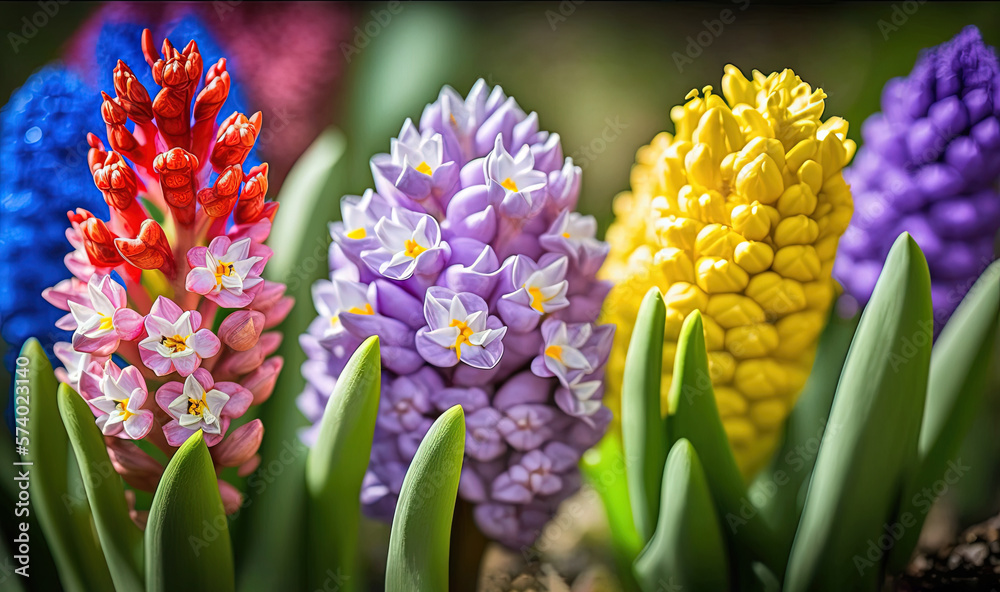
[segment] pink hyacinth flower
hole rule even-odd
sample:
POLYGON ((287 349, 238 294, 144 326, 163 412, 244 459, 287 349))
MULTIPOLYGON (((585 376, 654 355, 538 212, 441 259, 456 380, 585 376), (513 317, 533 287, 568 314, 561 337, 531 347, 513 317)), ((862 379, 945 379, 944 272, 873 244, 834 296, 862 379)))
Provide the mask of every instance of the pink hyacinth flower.
POLYGON ((185 286, 187 290, 200 294, 224 308, 243 308, 251 303, 262 281, 260 275, 272 253, 268 247, 255 243, 249 237, 233 242, 228 236, 219 236, 212 240, 208 247, 194 247, 188 251, 187 258, 192 269, 186 277, 185 286))
POLYGON ((148 337, 139 343, 139 351, 142 362, 158 376, 164 376, 176 370, 181 376, 188 376, 200 366, 202 359, 214 356, 220 350, 221 344, 218 338, 208 329, 197 329, 201 324, 201 315, 196 311, 184 311, 170 299, 159 295, 144 322, 148 337))
POLYGON ((188 376, 184 383, 172 382, 163 385, 155 395, 156 403, 173 419, 163 426, 163 431, 167 441, 171 446, 181 446, 198 428, 203 431, 206 445, 211 447, 221 442, 229 426, 231 419, 240 417, 245 413, 253 399, 252 393, 237 383, 229 382, 215 382, 211 374, 206 369, 198 369, 188 376))
POLYGON ((88 282, 86 303, 69 299, 67 303, 76 326, 72 339, 73 348, 79 352, 100 356, 107 356, 116 351, 121 340, 131 341, 139 337, 143 329, 143 316, 128 307, 128 301, 125 289, 108 275, 94 274, 88 282))
POLYGON ((122 369, 109 359, 101 370, 98 364, 92 362, 90 371, 83 374, 80 384, 82 394, 93 408, 97 417, 96 423, 104 435, 137 440, 146 436, 152 427, 154 416, 152 412, 141 408, 147 399, 146 385, 138 368, 131 366, 122 369))

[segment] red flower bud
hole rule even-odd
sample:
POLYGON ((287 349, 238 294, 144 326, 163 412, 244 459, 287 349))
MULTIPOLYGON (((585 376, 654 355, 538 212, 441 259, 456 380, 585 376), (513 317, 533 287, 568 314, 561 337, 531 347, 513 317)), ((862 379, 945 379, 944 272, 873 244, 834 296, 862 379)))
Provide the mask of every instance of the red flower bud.
POLYGON ((140 83, 131 70, 122 60, 119 59, 113 75, 114 87, 120 104, 131 120, 139 124, 147 123, 153 119, 152 103, 144 86, 140 83))
POLYGON ((207 216, 214 218, 223 218, 229 215, 239 196, 239 189, 243 179, 241 164, 234 164, 223 171, 212 188, 207 188, 199 191, 197 198, 207 216))
POLYGON ((268 186, 268 164, 264 163, 251 169, 245 177, 245 184, 236 208, 235 217, 236 222, 240 224, 254 222, 260 218, 264 208, 264 201, 268 186))
POLYGON ((98 267, 115 267, 124 262, 116 247, 116 241, 120 239, 106 227, 106 223, 85 210, 78 210, 75 221, 72 214, 70 220, 79 222, 81 232, 84 242, 84 247, 92 264, 98 267))
POLYGON ((87 144, 91 147, 87 154, 87 164, 90 165, 90 172, 94 172, 98 169, 104 166, 104 159, 108 157, 108 151, 104 149, 104 143, 95 134, 87 133, 87 144))
POLYGON ((257 343, 263 329, 265 317, 262 312, 251 310, 238 310, 226 317, 221 324, 218 332, 220 339, 228 346, 236 351, 247 351, 257 343))
POLYGON ((101 115, 106 124, 108 141, 112 149, 125 155, 136 162, 141 161, 142 146, 126 126, 127 118, 126 112, 117 100, 102 91, 103 102, 101 109, 101 115))
POLYGON ((257 112, 249 120, 242 113, 235 113, 226 119, 220 127, 215 144, 211 154, 210 161, 217 172, 232 164, 243 162, 254 144, 262 126, 262 112, 257 112))
POLYGON ((146 270, 159 269, 172 279, 176 274, 176 267, 169 244, 160 225, 155 220, 147 219, 142 224, 138 235, 135 239, 116 238, 114 242, 119 252, 124 259, 137 268, 146 270))
POLYGON ((107 204, 120 210, 125 210, 133 203, 137 194, 137 179, 135 173, 117 152, 107 153, 104 163, 95 170, 93 176, 95 184, 103 194, 107 204))
POLYGON ((194 221, 195 209, 194 202, 197 192, 197 183, 195 175, 199 164, 196 157, 182 148, 176 147, 156 156, 153 163, 154 171, 159 174, 161 188, 166 201, 181 224, 188 225, 194 221))

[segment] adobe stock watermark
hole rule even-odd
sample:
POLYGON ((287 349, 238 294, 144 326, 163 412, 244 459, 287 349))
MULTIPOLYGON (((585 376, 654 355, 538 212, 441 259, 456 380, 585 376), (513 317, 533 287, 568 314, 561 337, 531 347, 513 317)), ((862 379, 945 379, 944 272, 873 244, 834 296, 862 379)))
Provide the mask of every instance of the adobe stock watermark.
POLYGON ((545 16, 552 31, 555 32, 560 24, 566 22, 571 15, 574 14, 578 6, 584 3, 584 0, 562 0, 559 4, 558 11, 546 10, 545 16))
POLYGON ((616 116, 613 120, 609 117, 605 119, 606 125, 599 135, 587 144, 579 147, 571 156, 573 162, 583 170, 607 150, 608 145, 614 143, 620 136, 623 130, 628 129, 629 125, 624 123, 620 122, 620 118, 616 116))
POLYGON ((392 0, 382 9, 374 9, 370 11, 371 17, 363 26, 354 26, 355 36, 352 43, 340 42, 340 49, 345 60, 349 63, 377 37, 391 22, 392 18, 400 13, 403 9, 402 3, 398 0, 392 0))
POLYGON ((888 41, 890 34, 897 31, 908 22, 909 18, 916 13, 920 6, 926 2, 926 0, 907 0, 903 2, 892 4, 889 20, 880 19, 876 22, 879 30, 883 37, 884 41, 888 41))
MULTIPOLYGON (((721 10, 717 19, 702 21, 703 29, 694 35, 690 35, 686 37, 687 44, 683 53, 675 51, 671 56, 680 73, 683 73, 685 65, 693 64, 695 59, 701 56, 704 51, 721 36, 726 26, 735 23, 737 13, 732 9, 726 8, 721 10)), ((733 4, 737 5, 739 12, 745 11, 750 6, 750 0, 731 0, 733 4)))
MULTIPOLYGON (((923 524, 913 512, 907 511, 901 514, 896 522, 884 524, 880 535, 875 539, 869 539, 864 554, 855 554, 852 559, 859 575, 863 575, 866 570, 879 566, 886 553, 890 552, 898 541, 902 539, 906 532, 923 524)), ((945 493, 961 479, 972 468, 962 464, 961 458, 948 462, 948 467, 943 477, 915 494, 910 502, 919 509, 919 515, 924 516, 930 511, 936 499, 945 493)))
POLYGON ((61 6, 68 4, 69 0, 41 0, 37 2, 39 9, 29 16, 22 17, 21 22, 13 26, 21 25, 19 31, 8 32, 7 37, 14 53, 18 54, 21 46, 25 45, 38 34, 39 30, 48 25, 51 19, 57 15, 61 6))

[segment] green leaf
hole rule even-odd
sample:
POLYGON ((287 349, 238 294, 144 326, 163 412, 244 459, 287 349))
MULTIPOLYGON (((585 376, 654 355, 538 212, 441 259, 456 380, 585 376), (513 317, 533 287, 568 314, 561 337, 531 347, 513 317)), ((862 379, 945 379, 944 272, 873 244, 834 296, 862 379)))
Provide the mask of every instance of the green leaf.
POLYGON ((371 336, 355 351, 340 375, 324 412, 317 441, 308 454, 305 476, 309 501, 308 526, 311 551, 310 590, 321 586, 331 568, 345 575, 347 589, 362 590, 364 577, 357 558, 361 486, 369 461, 379 403, 381 372, 379 337, 371 336))
POLYGON ((580 465, 583 475, 599 495, 607 516, 615 561, 619 571, 618 575, 627 591, 635 588, 634 575, 631 568, 632 564, 642 549, 644 543, 636 530, 627 488, 624 457, 620 441, 616 435, 610 434, 603 438, 597 446, 584 453, 580 465))
POLYGON ((635 563, 634 569, 642 589, 648 592, 667 590, 714 591, 728 589, 728 564, 725 547, 707 478, 695 449, 689 441, 683 438, 676 441, 670 451, 663 471, 661 507, 654 535, 635 563))
POLYGON ((636 529, 643 541, 648 541, 655 529, 660 500, 659 495, 663 469, 668 450, 668 437, 665 423, 661 418, 661 379, 662 351, 666 311, 662 296, 657 288, 653 287, 646 293, 640 306, 627 353, 622 381, 622 404, 621 416, 623 447, 625 456, 628 491, 636 529))
MULTIPOLYGON (((305 589, 305 535, 287 526, 303 524, 306 495, 304 477, 306 449, 299 439, 298 432, 307 422, 295 405, 295 398, 303 391, 305 383, 300 371, 305 355, 297 339, 285 339, 276 354, 285 361, 271 398, 261 405, 258 412, 268 431, 259 451, 262 460, 259 469, 246 480, 247 499, 238 519, 233 521, 234 543, 238 548, 240 590, 269 591, 279 588, 305 589)), ((277 199, 280 205, 269 240, 270 244, 279 246, 265 269, 266 279, 287 284, 287 293, 296 299, 295 305, 278 330, 288 337, 303 334, 316 315, 310 292, 313 281, 326 276, 329 239, 327 223, 340 218, 340 199, 343 189, 345 140, 340 132, 332 128, 325 131, 297 161, 283 184, 277 199)), ((252 408, 246 418, 252 417, 252 408)))
POLYGON ((179 448, 166 468, 155 493, 150 511, 145 534, 146 592, 164 592, 182 590, 209 590, 213 592, 227 592, 235 590, 233 559, 227 519, 219 492, 215 469, 201 430, 198 430, 179 448))
POLYGON ((902 486, 916 464, 918 438, 925 397, 933 329, 929 271, 919 247, 906 232, 895 241, 861 321, 847 357, 811 479, 799 527, 794 539, 785 580, 785 591, 879 589, 881 573, 880 558, 867 559, 872 541, 878 541, 891 517, 902 486))
POLYGON ((90 516, 84 503, 69 512, 64 504, 64 496, 68 496, 69 443, 57 406, 57 382, 50 363, 38 341, 33 338, 24 343, 20 356, 26 359, 26 365, 17 364, 17 368, 26 368, 27 382, 20 382, 24 379, 20 370, 15 369, 15 410, 23 409, 27 397, 27 416, 17 416, 15 438, 26 446, 27 453, 21 452, 23 462, 30 463, 12 468, 20 474, 28 473, 31 509, 36 515, 56 563, 63 586, 70 591, 112 588, 112 581, 103 554, 91 528, 90 516))
POLYGON ((915 547, 927 513, 936 498, 938 480, 948 487, 955 485, 968 469, 958 456, 964 439, 978 414, 982 412, 985 390, 990 376, 992 355, 1000 309, 1000 260, 988 267, 973 286, 942 331, 932 351, 926 403, 919 440, 919 469, 903 494, 897 523, 904 524, 913 523, 892 550, 889 569, 895 573, 906 566, 915 547))
MULTIPOLYGON (((857 318, 843 319, 832 310, 829 322, 820 338, 813 368, 808 381, 789 415, 786 425, 784 439, 771 465, 759 475, 749 489, 749 500, 765 500, 759 509, 759 515, 767 524, 772 533, 771 545, 776 547, 775 555, 782 558, 782 564, 786 563, 801 513, 805 490, 812 472, 842 370, 857 324, 857 318)), ((780 565, 775 573, 784 575, 786 565, 780 565)))
POLYGON ((78 464, 98 535, 115 587, 120 590, 140 590, 143 585, 143 562, 142 533, 130 518, 121 479, 112 465, 101 433, 94 420, 94 415, 86 401, 69 386, 64 384, 59 386, 58 407, 78 464))
POLYGON ((709 368, 701 313, 697 309, 687 316, 679 334, 669 398, 670 415, 668 419, 670 437, 677 440, 686 439, 694 446, 704 463, 706 477, 719 512, 727 524, 727 538, 732 538, 774 569, 784 567, 782 558, 775 555, 766 523, 758 519, 744 517, 748 503, 747 490, 734 456, 717 407, 709 368))
POLYGON ((455 503, 464 456, 465 438, 465 417, 461 406, 456 405, 438 417, 424 437, 404 478, 392 524, 386 571, 386 592, 446 592, 448 588, 449 541, 455 503))

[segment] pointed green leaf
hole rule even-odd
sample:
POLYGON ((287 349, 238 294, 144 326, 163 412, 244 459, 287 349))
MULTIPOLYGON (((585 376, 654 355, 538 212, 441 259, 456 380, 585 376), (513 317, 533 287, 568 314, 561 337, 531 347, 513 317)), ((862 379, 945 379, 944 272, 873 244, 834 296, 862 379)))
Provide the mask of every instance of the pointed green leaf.
MULTIPOLYGON (((787 421, 783 441, 770 466, 761 473, 749 489, 749 500, 765 500, 759 509, 760 515, 772 532, 771 545, 776 547, 775 555, 782 558, 782 564, 786 563, 801 513, 805 488, 811 475, 841 373, 857 324, 857 318, 843 319, 832 310, 830 319, 820 339, 812 372, 787 421)), ((784 574, 786 565, 780 565, 775 573, 784 574)))
POLYGON ((927 513, 936 497, 934 485, 938 480, 953 486, 969 469, 959 456, 961 446, 983 404, 983 397, 990 375, 992 355, 1000 312, 1000 260, 988 267, 973 286, 942 331, 932 350, 926 404, 919 440, 919 467, 912 481, 903 492, 898 523, 913 523, 892 550, 889 569, 894 572, 905 568, 915 547, 927 513))
POLYGON ((219 492, 215 469, 201 430, 198 430, 179 448, 166 468, 155 493, 149 515, 145 535, 146 592, 164 592, 182 590, 210 590, 214 592, 227 592, 235 590, 233 559, 227 519, 219 492))
POLYGON ((94 420, 94 415, 86 401, 69 386, 64 384, 59 386, 58 407, 76 458, 93 515, 95 525, 115 587, 121 590, 137 590, 143 587, 143 564, 142 533, 130 518, 121 479, 112 465, 101 433, 94 420))
POLYGON ((811 479, 799 527, 794 538, 785 579, 785 589, 789 592, 812 590, 878 589, 882 566, 866 557, 871 541, 878 540, 895 507, 901 487, 916 464, 918 437, 926 390, 933 328, 928 267, 919 247, 906 232, 895 241, 861 321, 847 357, 811 479))
POLYGON ((15 370, 15 409, 18 413, 15 437, 17 443, 25 445, 26 453, 19 448, 24 464, 13 468, 22 473, 27 472, 31 496, 31 510, 36 515, 56 563, 62 583, 69 590, 84 590, 108 588, 113 585, 103 554, 90 526, 90 517, 85 504, 68 513, 63 497, 68 495, 69 441, 57 407, 57 382, 50 363, 38 341, 32 338, 22 347, 21 356, 27 364, 18 364, 15 370), (27 416, 21 413, 27 407, 27 416))
POLYGON ((386 592, 447 592, 450 532, 464 455, 465 439, 465 417, 461 406, 456 405, 438 417, 424 437, 404 478, 392 523, 386 574, 386 592))
POLYGON ((676 441, 670 451, 663 471, 662 498, 657 525, 653 536, 635 563, 634 569, 641 588, 648 592, 667 590, 715 591, 728 589, 728 561, 717 515, 703 466, 695 449, 688 440, 682 438, 676 441))
POLYGON ((663 469, 668 450, 666 425, 661 418, 661 379, 662 351, 666 312, 664 301, 658 289, 653 287, 646 294, 639 308, 628 350, 622 380, 622 404, 621 417, 623 446, 626 462, 628 491, 636 529, 643 541, 648 541, 655 528, 660 501, 659 495, 663 469))
POLYGON ((331 568, 345 576, 346 589, 363 589, 363 574, 357 559, 361 485, 368 465, 379 404, 381 372, 379 340, 374 336, 368 338, 353 354, 339 377, 324 412, 317 441, 308 454, 306 470, 306 482, 309 499, 308 528, 311 549, 310 590, 321 586, 331 568))
POLYGON ((626 590, 632 590, 636 586, 631 566, 644 545, 636 530, 628 494, 625 472, 625 463, 620 441, 616 435, 610 434, 603 438, 599 444, 585 453, 580 464, 583 475, 599 495, 606 513, 610 529, 612 548, 622 583, 626 590))
POLYGON ((732 538, 774 569, 783 567, 783 560, 774 554, 766 522, 753 518, 745 519, 746 507, 749 503, 746 486, 735 459, 717 407, 710 374, 701 313, 696 310, 687 316, 679 334, 669 399, 670 415, 668 419, 669 435, 672 440, 686 439, 694 446, 703 462, 706 476, 720 515, 725 523, 727 538, 732 538))

